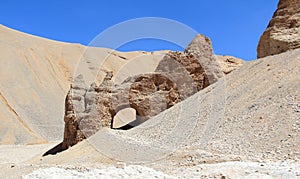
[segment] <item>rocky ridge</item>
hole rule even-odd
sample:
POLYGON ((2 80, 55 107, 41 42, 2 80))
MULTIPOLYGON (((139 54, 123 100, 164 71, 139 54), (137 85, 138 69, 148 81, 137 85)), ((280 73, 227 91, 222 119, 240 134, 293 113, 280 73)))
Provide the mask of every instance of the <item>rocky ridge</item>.
POLYGON ((280 0, 277 9, 274 14, 267 28, 261 37, 257 49, 257 57, 260 58, 265 57, 270 55, 274 55, 291 50, 295 49, 300 48, 300 0, 280 0))

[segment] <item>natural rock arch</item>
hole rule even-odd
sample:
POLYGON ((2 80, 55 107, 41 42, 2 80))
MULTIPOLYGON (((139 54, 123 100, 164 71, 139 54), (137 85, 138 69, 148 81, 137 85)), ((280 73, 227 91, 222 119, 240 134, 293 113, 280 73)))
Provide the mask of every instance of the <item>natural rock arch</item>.
POLYGON ((118 85, 113 84, 112 80, 112 73, 108 72, 103 82, 100 86, 93 84, 87 88, 81 75, 76 79, 67 97, 72 100, 72 107, 66 106, 65 121, 65 129, 63 145, 63 150, 92 135, 104 127, 108 127, 112 128, 113 119, 120 110, 130 107, 136 110, 137 118, 134 125, 138 125, 149 119, 149 118, 158 114, 206 87, 218 80, 223 74, 213 53, 210 40, 206 36, 198 35, 189 45, 184 52, 171 52, 167 53, 158 65, 154 73, 142 74, 127 78, 122 84, 118 85), (70 109, 74 111, 67 111, 70 109))

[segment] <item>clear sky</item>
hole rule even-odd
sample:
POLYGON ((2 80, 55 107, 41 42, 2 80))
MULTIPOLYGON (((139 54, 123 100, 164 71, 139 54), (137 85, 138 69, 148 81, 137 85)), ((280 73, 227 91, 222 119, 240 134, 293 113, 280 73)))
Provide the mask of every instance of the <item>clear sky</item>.
MULTIPOLYGON (((86 45, 101 32, 110 27, 116 24, 130 19, 144 17, 161 17, 176 20, 189 26, 198 32, 211 38, 213 44, 214 52, 221 55, 233 55, 248 60, 256 59, 256 49, 260 36, 265 29, 277 6, 278 0, 171 0, 89 0, 52 0, 48 1, 34 0, 4 0, 0 2, 0 23, 11 28, 35 35, 66 42, 80 43, 86 45)), ((119 50, 123 51, 142 50, 148 51, 165 49, 178 50, 178 46, 161 41, 144 40, 133 42, 123 46, 119 50)))

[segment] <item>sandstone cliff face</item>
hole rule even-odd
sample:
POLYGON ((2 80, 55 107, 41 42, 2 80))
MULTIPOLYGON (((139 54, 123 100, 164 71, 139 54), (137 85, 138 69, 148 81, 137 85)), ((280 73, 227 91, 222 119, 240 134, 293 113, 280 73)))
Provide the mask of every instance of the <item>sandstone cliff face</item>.
POLYGON ((275 12, 272 19, 269 24, 266 30, 261 37, 257 49, 257 57, 260 58, 285 52, 293 49, 300 48, 300 0, 280 0, 279 5, 278 3, 278 8, 275 12))
POLYGON ((113 74, 107 71, 107 76, 99 87, 93 84, 89 87, 84 83, 83 76, 78 76, 70 90, 66 100, 65 129, 63 145, 63 150, 94 134, 103 127, 112 127, 114 116, 121 110, 127 108, 132 108, 136 110, 136 120, 127 125, 132 127, 140 124, 152 117, 173 106, 177 103, 185 99, 215 82, 224 75, 223 74, 213 53, 210 40, 206 37, 199 35, 191 42, 184 52, 168 52, 158 65, 154 73, 150 73, 137 75, 127 78, 121 85, 113 84, 112 78, 113 74))

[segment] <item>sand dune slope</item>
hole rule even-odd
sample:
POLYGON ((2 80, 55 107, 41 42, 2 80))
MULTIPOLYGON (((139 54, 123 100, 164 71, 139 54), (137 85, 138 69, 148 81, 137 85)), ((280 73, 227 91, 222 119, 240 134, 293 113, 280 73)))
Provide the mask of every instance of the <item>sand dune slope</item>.
POLYGON ((300 141, 300 49, 289 52, 253 61, 244 65, 221 80, 172 108, 155 117, 145 124, 124 132, 119 136, 153 146, 161 146, 170 148, 181 148, 177 146, 188 146, 208 151, 229 155, 237 155, 252 159, 256 158, 263 159, 285 160, 287 159, 296 160, 300 159, 299 147, 300 141))
POLYGON ((0 85, 1 99, 1 103, 0 114, 4 116, 0 118, 2 124, 0 134, 1 138, 0 142, 5 144, 32 143, 40 142, 50 140, 58 140, 62 122, 59 118, 62 113, 63 104, 58 101, 64 98, 64 94, 68 87, 68 83, 71 79, 74 66, 72 62, 79 58, 84 49, 79 45, 68 45, 35 37, 11 30, 1 26, 0 29, 0 43, 1 55, 0 60, 1 66, 0 75, 1 87, 0 85), (63 55, 69 51, 75 51, 74 55, 63 55))
POLYGON ((157 52, 152 54, 147 52, 133 52, 123 53, 101 48, 95 48, 87 47, 77 44, 72 44, 59 42, 41 38, 16 31, 0 25, 0 111, 0 144, 27 144, 61 140, 63 135, 63 127, 64 99, 71 81, 76 74, 83 73, 87 79, 87 84, 96 78, 100 82, 106 73, 98 68, 113 71, 116 75, 116 81, 120 81, 128 75, 139 73, 143 71, 153 71, 165 52, 157 52), (130 68, 127 70, 121 70, 129 66, 127 62, 133 62, 139 65, 139 68, 130 68), (146 58, 150 60, 141 60, 146 58))

